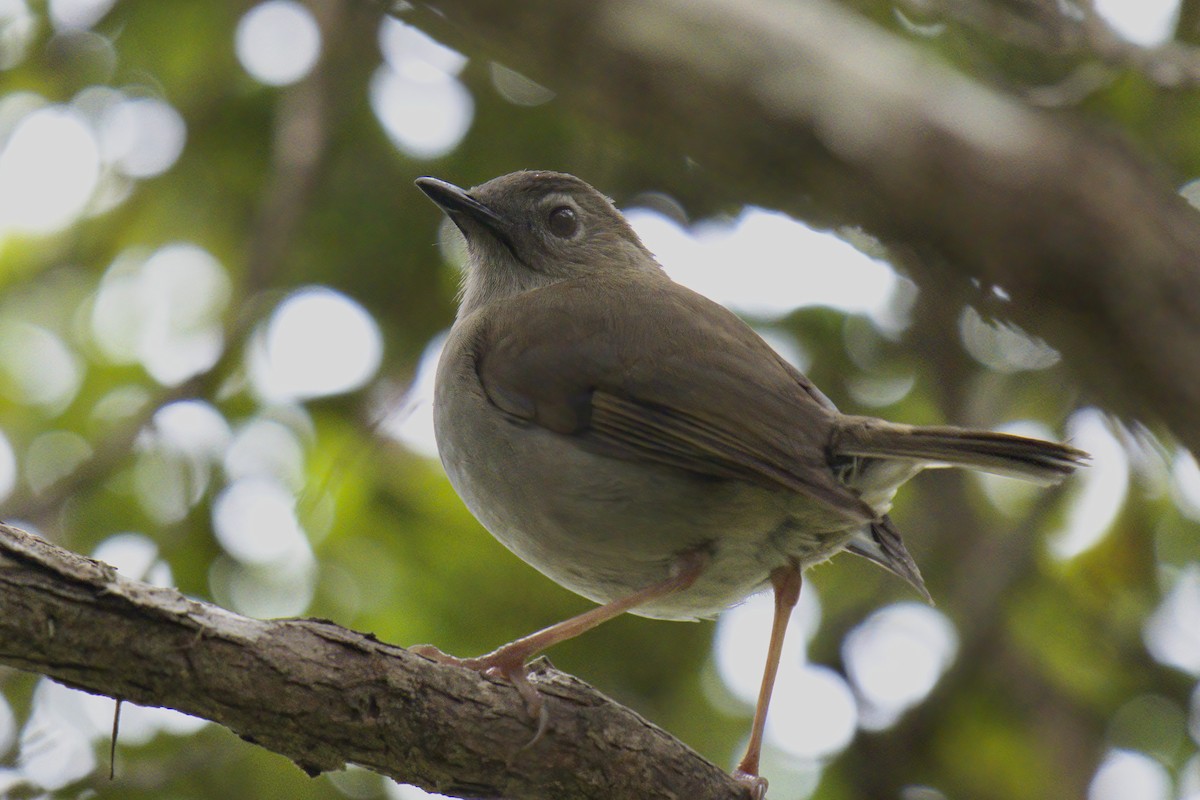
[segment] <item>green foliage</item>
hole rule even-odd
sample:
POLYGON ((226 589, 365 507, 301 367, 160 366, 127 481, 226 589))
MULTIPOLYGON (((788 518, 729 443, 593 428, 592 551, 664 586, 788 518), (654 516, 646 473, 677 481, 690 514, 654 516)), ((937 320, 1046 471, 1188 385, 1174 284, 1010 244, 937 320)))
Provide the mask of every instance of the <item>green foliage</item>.
MULTIPOLYGON (((165 0, 125 0, 88 31, 55 32, 41 3, 26 58, 0 74, 0 107, 19 92, 36 92, 47 103, 69 103, 88 87, 106 86, 169 103, 186 124, 186 145, 170 170, 145 179, 106 175, 104 190, 127 195, 104 210, 47 233, 0 231, 0 393, 0 430, 16 454, 18 481, 0 511, 71 549, 90 554, 117 533, 142 533, 183 592, 251 612, 264 607, 324 617, 401 644, 432 642, 449 652, 471 655, 588 608, 588 603, 555 586, 494 542, 459 502, 436 462, 386 437, 380 421, 415 379, 422 352, 453 319, 456 273, 438 248, 440 216, 410 184, 427 173, 469 185, 514 169, 543 167, 579 173, 625 204, 644 191, 668 192, 696 219, 733 208, 680 153, 662 153, 656 141, 630 141, 549 103, 517 107, 496 92, 487 60, 473 54, 460 77, 474 101, 474 118, 463 141, 444 155, 421 159, 393 146, 371 107, 368 86, 381 61, 374 4, 318 3, 324 51, 315 72, 292 87, 268 88, 247 75, 234 53, 234 29, 248 6, 165 0), (112 357, 91 323, 102 283, 120 259, 140 259, 173 242, 191 242, 212 254, 231 283, 230 296, 214 322, 223 339, 216 363, 178 381, 158 381, 141 361, 112 357), (268 569, 238 562, 214 533, 214 505, 240 473, 226 451, 196 455, 154 442, 155 412, 179 400, 204 400, 235 437, 259 422, 273 422, 298 449, 295 515, 312 555, 309 589, 294 589, 268 569), (381 335, 384 362, 368 384, 331 396, 279 404, 255 392, 253 358, 273 309, 306 285, 331 287, 366 309, 381 335), (33 352, 12 352, 33 328, 57 339, 80 384, 55 402, 34 402, 22 387, 43 369, 33 352), (252 589, 271 601, 238 603, 252 589)), ((1155 662, 1144 643, 1147 622, 1180 575, 1200 563, 1197 515, 1169 495, 1171 446, 1150 457, 1110 530, 1087 552, 1064 561, 1047 554, 1075 490, 997 501, 974 479, 930 474, 899 496, 895 514, 936 598, 959 632, 957 658, 930 696, 882 732, 863 734, 824 764, 817 799, 896 795, 903 786, 926 784, 952 797, 1021 799, 1081 796, 1107 748, 1129 748, 1159 759, 1178 777, 1196 753, 1197 709, 1187 711, 1195 677, 1155 662)), ((909 422, 996 425, 1031 419, 1058 431, 1080 400, 1066 365, 994 372, 963 349, 959 309, 930 308, 918 294, 909 324, 892 331, 835 308, 806 308, 761 326, 797 343, 810 360, 807 372, 845 410, 909 422)), ((750 709, 732 698, 711 662, 713 623, 675 624, 625 617, 550 653, 551 660, 643 713, 722 765, 731 763, 748 727, 750 709)), ((197 732, 118 744, 115 782, 101 765, 52 792, 56 798, 382 797, 383 782, 364 774, 310 780, 288 762, 210 724, 197 732)), ((1085 112, 1121 129, 1183 176, 1200 164, 1196 94, 1153 87, 1145 77, 1121 73, 1086 100, 1085 112)), ((845 556, 811 573, 824 613, 808 658, 842 668, 845 636, 876 608, 913 597, 897 580, 845 556)), ((1027 64, 1017 48, 953 26, 927 49, 984 79, 1017 86, 1044 83, 1077 63, 1060 57, 1027 64)), ((0 686, 20 728, 33 716, 33 681, 0 668, 0 686)), ((0 770, 20 766, 27 743, 7 742, 0 726, 0 770)), ((863 4, 879 23, 903 29, 879 4, 863 4)), ((88 741, 102 763, 108 744, 96 735, 88 741)), ((779 261, 779 281, 786 286, 793 265, 779 261)), ((12 126, 0 113, 0 148, 12 126)), ((279 448, 255 456, 287 460, 279 448)))

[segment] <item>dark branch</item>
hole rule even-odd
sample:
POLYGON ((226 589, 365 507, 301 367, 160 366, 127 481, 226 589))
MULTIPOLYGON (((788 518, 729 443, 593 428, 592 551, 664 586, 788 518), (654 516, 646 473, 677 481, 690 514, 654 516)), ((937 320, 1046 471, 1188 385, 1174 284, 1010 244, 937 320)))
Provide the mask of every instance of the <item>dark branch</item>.
POLYGON ((922 289, 953 305, 984 298, 978 287, 1001 286, 1013 300, 995 311, 1055 345, 1098 401, 1117 413, 1164 422, 1193 450, 1200 450, 1200 273, 1200 216, 1161 175, 1112 138, 1067 116, 1047 114, 952 71, 923 52, 829 2, 713 0, 528 0, 516 14, 510 5, 473 0, 439 0, 437 14, 422 12, 414 19, 473 55, 498 59, 558 91, 560 100, 602 122, 697 163, 727 201, 773 206, 818 224, 862 226, 900 254, 922 289))
POLYGON ((465 670, 438 665, 398 648, 319 619, 258 621, 117 575, 111 566, 65 551, 18 529, 0 524, 0 664, 43 674, 72 687, 144 705, 169 707, 225 725, 247 740, 284 755, 312 775, 354 763, 401 781, 453 796, 564 800, 591 798, 645 800, 685 797, 733 800, 746 796, 740 784, 666 733, 577 680, 547 667, 539 671, 538 685, 545 694, 551 719, 546 737, 525 751, 534 727, 514 689, 465 670))
POLYGON ((1176 39, 1153 47, 1146 47, 1128 41, 1115 31, 1089 3, 1069 9, 1062 3, 1049 0, 906 0, 903 4, 922 18, 934 15, 959 22, 986 36, 1011 43, 1026 50, 1056 56, 1070 56, 1082 63, 1104 66, 1114 73, 1118 70, 1136 70, 1164 88, 1193 87, 1200 81, 1200 51, 1194 46, 1195 32, 1194 11, 1189 11, 1187 2, 1181 7, 1176 39))

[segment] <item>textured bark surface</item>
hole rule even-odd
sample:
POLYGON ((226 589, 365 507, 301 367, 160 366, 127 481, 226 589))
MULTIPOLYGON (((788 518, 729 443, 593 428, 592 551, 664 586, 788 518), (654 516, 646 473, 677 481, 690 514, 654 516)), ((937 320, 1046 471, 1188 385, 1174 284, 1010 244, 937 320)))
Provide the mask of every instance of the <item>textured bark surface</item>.
POLYGON ((414 19, 474 57, 494 58, 559 91, 558 99, 592 118, 691 159, 735 201, 778 208, 821 226, 860 226, 881 239, 921 288, 953 304, 984 300, 991 286, 1001 287, 1011 300, 988 308, 1060 348, 1097 403, 1138 419, 1163 422, 1195 452, 1200 444, 1200 216, 1162 176, 1111 136, 1068 115, 1047 113, 951 70, 909 44, 826 0, 588 0, 529 0, 517 14, 510 5, 474 0, 437 0, 435 14, 422 5, 414 19))
POLYGON ((464 670, 438 665, 402 649, 320 619, 257 621, 118 575, 111 566, 60 549, 19 529, 0 524, 0 664, 44 674, 66 685, 144 705, 169 707, 225 725, 249 741, 282 754, 313 775, 354 763, 407 783, 454 796, 546 799, 597 798, 744 798, 745 792, 728 775, 658 728, 579 681, 547 667, 539 672, 538 684, 546 698, 551 720, 545 737, 524 751, 534 728, 513 688, 464 670))

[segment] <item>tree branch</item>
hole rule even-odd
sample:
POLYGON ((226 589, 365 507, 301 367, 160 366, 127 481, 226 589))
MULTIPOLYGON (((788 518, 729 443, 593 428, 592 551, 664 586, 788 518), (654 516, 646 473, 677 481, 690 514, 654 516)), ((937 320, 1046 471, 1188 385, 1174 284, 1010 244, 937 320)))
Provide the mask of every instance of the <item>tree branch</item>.
POLYGON ((903 0, 903 6, 924 17, 932 15, 954 20, 983 34, 1031 50, 1055 56, 1071 56, 1118 70, 1137 70, 1163 88, 1194 87, 1200 79, 1200 52, 1184 34, 1195 25, 1189 24, 1187 4, 1181 7, 1177 40, 1149 47, 1129 42, 1113 29, 1089 2, 1074 6, 1069 13, 1063 3, 1043 0, 903 0))
POLYGON ((534 727, 513 687, 461 669, 443 666, 321 619, 258 621, 121 576, 109 565, 65 551, 18 529, 0 523, 0 663, 46 675, 66 685, 144 705, 169 707, 225 725, 246 739, 285 756, 312 775, 354 763, 401 781, 453 796, 527 798, 531 800, 695 798, 744 799, 746 791, 728 775, 655 726, 573 678, 543 665, 536 680, 546 699, 551 722, 544 738, 525 750, 534 727))
POLYGON ((1012 299, 997 312, 1058 347, 1095 397, 1111 410, 1137 418, 1164 421, 1193 451, 1200 451, 1200 276, 1200 215, 1153 169, 1112 138, 1069 117, 1042 112, 972 80, 827 0, 587 0, 528 0, 517 14, 510 6, 477 0, 439 0, 436 13, 418 9, 416 21, 475 56, 494 57, 558 91, 560 101, 700 165, 728 201, 775 207, 819 224, 862 226, 895 250, 916 254, 907 262, 922 289, 953 305, 982 299, 980 288, 1000 287, 1012 299))

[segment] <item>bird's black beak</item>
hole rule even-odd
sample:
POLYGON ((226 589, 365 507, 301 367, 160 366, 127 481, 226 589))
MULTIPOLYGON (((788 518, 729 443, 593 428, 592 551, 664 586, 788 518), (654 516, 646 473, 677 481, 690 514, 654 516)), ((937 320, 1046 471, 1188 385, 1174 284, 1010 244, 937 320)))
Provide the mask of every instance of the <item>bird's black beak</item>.
POLYGON ((469 236, 469 229, 463 225, 464 218, 472 220, 488 230, 511 251, 513 247, 509 232, 509 224, 504 218, 486 205, 478 201, 465 190, 448 182, 430 177, 422 177, 415 180, 416 186, 447 214, 465 236, 469 236))

